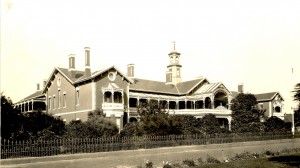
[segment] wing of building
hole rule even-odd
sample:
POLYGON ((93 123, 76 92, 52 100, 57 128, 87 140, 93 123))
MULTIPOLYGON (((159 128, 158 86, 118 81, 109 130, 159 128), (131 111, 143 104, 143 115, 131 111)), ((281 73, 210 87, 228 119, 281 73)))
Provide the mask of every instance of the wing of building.
MULTIPOLYGON (((268 93, 264 93, 254 94, 255 98, 256 96, 258 108, 262 110, 265 110, 265 114, 264 112, 265 117, 269 118, 270 117, 275 116, 283 120, 284 120, 284 118, 285 112, 283 111, 284 105, 284 100, 280 93, 278 92, 266 92, 268 93)), ((231 91, 232 95, 233 98, 237 96, 237 94, 243 92, 243 87, 244 86, 240 85, 239 86, 238 92, 234 91, 231 91)))

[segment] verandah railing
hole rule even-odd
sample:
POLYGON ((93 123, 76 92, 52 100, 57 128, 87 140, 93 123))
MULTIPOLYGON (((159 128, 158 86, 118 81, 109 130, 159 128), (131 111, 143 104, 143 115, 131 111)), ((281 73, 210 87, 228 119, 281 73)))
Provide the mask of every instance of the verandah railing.
POLYGON ((300 138, 300 133, 293 135, 289 132, 285 132, 283 133, 262 133, 226 134, 202 135, 177 135, 155 136, 124 137, 120 138, 120 137, 80 139, 62 139, 44 140, 22 141, 1 140, 1 159, 12 158, 34 157, 49 156, 63 154, 84 153, 103 152, 125 150, 145 149, 152 148, 186 145, 194 145, 217 144, 238 142, 257 141, 271 140, 296 138, 300 138))

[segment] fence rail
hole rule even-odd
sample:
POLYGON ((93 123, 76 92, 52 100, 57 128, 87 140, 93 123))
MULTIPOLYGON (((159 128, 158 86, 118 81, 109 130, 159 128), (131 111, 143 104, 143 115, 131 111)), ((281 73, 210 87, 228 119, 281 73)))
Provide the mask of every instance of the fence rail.
POLYGON ((225 134, 203 135, 177 135, 155 136, 147 136, 125 137, 120 138, 120 137, 81 139, 62 139, 44 140, 22 141, 1 140, 1 159, 14 158, 34 157, 49 156, 63 154, 85 153, 102 152, 125 150, 145 149, 163 147, 186 145, 194 145, 217 144, 238 142, 257 141, 272 140, 283 139, 300 138, 300 133, 295 134, 294 137, 289 131, 284 133, 268 133, 256 134, 252 133, 236 134, 225 134))

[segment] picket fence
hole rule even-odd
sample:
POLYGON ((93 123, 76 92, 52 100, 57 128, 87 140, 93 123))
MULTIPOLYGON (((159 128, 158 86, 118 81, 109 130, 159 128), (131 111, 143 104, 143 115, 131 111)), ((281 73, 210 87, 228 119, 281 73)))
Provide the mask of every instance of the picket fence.
POLYGON ((1 140, 1 159, 15 158, 34 157, 48 156, 64 154, 85 153, 104 152, 124 150, 147 149, 151 148, 166 147, 185 145, 195 145, 216 144, 240 142, 272 140, 283 139, 300 138, 300 133, 293 135, 289 132, 282 133, 260 133, 228 134, 199 135, 177 135, 155 136, 146 136, 124 137, 91 138, 77 139, 62 139, 21 141, 1 140))

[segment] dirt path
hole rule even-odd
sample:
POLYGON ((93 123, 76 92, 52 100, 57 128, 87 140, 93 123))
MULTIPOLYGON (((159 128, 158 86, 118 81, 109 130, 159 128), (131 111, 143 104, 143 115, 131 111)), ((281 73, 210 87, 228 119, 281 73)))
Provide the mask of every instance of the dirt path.
POLYGON ((248 142, 225 144, 199 145, 197 146, 186 146, 151 149, 146 149, 127 151, 108 152, 88 154, 79 154, 55 156, 50 157, 15 159, 7 159, 1 161, 1 168, 13 167, 15 168, 19 167, 30 168, 61 168, 59 167, 68 168, 110 168, 108 167, 119 168, 136 167, 139 165, 143 164, 148 160, 153 162, 157 166, 162 166, 162 161, 167 161, 173 163, 180 162, 185 159, 196 159, 200 157, 204 160, 209 155, 210 155, 221 160, 231 157, 238 153, 241 153, 245 151, 259 153, 267 150, 276 151, 288 148, 300 148, 300 139, 294 139, 290 140, 284 140, 264 141, 248 142))

